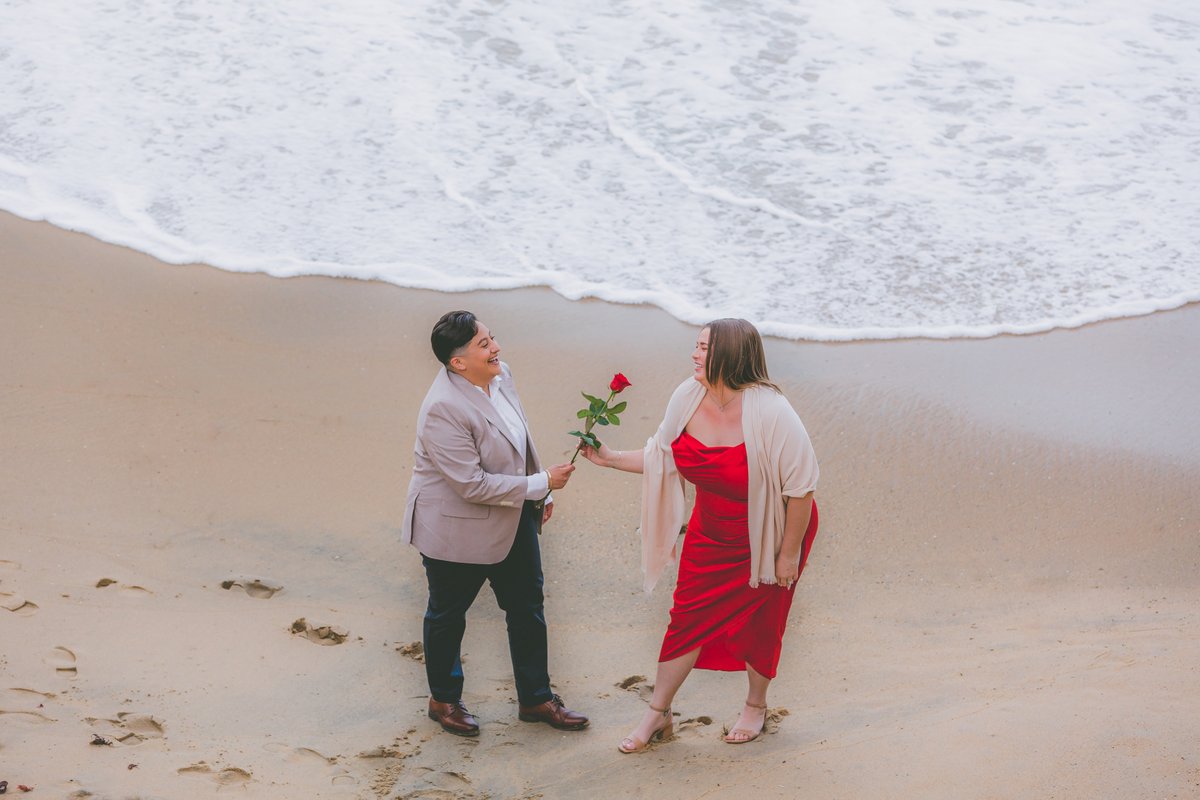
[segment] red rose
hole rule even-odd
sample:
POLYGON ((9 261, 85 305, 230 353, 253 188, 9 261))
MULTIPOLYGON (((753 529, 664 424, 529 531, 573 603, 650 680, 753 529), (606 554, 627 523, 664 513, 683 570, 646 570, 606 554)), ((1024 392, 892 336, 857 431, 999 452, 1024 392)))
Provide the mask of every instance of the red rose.
POLYGON ((573 465, 581 449, 585 445, 598 449, 602 446, 593 431, 594 425, 607 426, 615 426, 620 424, 619 415, 626 410, 627 404, 625 400, 610 406, 614 396, 633 384, 621 373, 615 373, 609 385, 611 393, 606 400, 581 392, 588 405, 577 413, 576 417, 585 421, 583 429, 570 431, 568 435, 579 438, 579 442, 570 463, 573 465))
POLYGON ((614 374, 614 376, 610 384, 610 390, 614 393, 620 393, 625 388, 633 384, 621 373, 614 374))

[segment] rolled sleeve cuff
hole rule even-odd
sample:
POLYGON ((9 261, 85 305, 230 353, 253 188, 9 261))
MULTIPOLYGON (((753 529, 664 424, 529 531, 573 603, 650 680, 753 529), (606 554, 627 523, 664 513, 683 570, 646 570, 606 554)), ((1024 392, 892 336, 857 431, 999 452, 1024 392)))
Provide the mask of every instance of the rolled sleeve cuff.
POLYGON ((549 477, 545 471, 540 471, 537 473, 527 476, 527 482, 526 499, 536 501, 541 500, 547 496, 549 489, 549 477))

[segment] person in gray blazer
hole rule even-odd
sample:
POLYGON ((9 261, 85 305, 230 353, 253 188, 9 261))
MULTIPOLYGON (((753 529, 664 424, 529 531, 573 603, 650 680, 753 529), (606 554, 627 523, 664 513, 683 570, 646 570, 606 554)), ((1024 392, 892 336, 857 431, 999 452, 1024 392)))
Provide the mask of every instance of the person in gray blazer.
POLYGON ((452 311, 440 317, 431 334, 432 351, 442 364, 419 410, 413 466, 401 536, 419 550, 426 572, 429 594, 423 629, 426 670, 430 691, 428 716, 453 735, 478 736, 478 722, 461 701, 464 679, 460 655, 466 614, 486 579, 490 582, 498 603, 505 613, 521 721, 544 722, 564 731, 586 728, 589 718, 568 709, 550 687, 539 536, 542 524, 550 519, 554 508, 548 492, 565 487, 574 468, 570 463, 542 468, 508 365, 499 360, 500 346, 487 327, 469 311, 452 311))

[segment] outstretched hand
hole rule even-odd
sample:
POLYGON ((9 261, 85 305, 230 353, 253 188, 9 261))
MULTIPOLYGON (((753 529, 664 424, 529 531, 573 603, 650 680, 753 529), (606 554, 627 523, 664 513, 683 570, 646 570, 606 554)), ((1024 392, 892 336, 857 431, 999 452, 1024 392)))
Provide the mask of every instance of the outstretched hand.
POLYGON ((613 451, 607 446, 602 443, 598 449, 582 443, 579 453, 589 461, 599 466, 608 467, 612 465, 613 451))
POLYGON ((547 471, 549 478, 549 490, 558 490, 565 487, 571 475, 575 469, 574 465, 567 463, 549 467, 547 471))

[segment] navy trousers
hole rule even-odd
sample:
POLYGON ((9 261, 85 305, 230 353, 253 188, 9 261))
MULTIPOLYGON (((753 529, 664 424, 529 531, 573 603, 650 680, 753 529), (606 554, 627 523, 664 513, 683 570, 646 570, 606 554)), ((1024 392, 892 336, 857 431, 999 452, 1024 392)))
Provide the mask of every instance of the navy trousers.
POLYGON ((427 677, 433 699, 445 703, 460 700, 464 681, 461 659, 461 644, 466 626, 466 614, 486 579, 490 582, 500 608, 505 611, 509 645, 519 703, 528 706, 540 704, 552 698, 548 673, 547 632, 544 614, 543 580, 538 539, 542 511, 540 505, 525 501, 513 546, 504 560, 495 564, 467 564, 422 557, 428 581, 429 599, 424 621, 424 646, 427 677))

